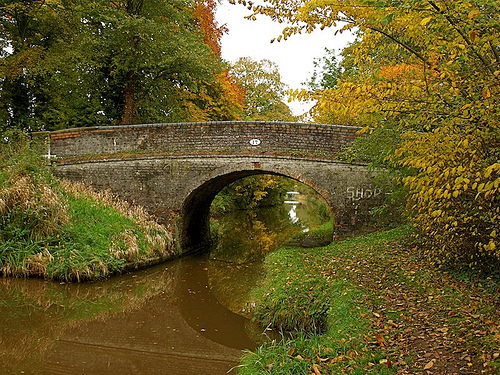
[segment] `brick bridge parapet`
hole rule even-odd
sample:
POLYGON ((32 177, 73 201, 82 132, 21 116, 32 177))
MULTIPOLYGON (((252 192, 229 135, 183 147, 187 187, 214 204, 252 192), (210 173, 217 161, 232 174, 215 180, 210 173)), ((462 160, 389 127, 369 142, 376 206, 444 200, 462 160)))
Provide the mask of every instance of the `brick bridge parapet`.
POLYGON ((127 153, 195 153, 199 154, 204 153, 280 153, 329 157, 334 157, 353 141, 359 128, 355 127, 317 124, 279 122, 220 121, 203 123, 199 122, 189 123, 154 124, 78 128, 51 132, 51 154, 61 158, 71 158, 89 155, 127 153))

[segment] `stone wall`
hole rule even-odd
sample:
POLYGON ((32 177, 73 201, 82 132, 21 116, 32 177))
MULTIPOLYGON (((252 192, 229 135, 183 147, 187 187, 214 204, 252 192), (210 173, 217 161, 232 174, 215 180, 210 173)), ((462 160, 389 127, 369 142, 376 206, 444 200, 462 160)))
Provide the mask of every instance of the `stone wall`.
POLYGON ((272 174, 289 177, 312 187, 323 197, 331 208, 337 225, 335 235, 341 237, 365 229, 371 222, 370 210, 380 204, 384 196, 382 191, 376 187, 372 174, 364 166, 344 164, 332 161, 293 157, 224 155, 214 156, 194 156, 148 156, 121 158, 111 158, 63 163, 57 166, 56 172, 59 176, 76 181, 82 181, 99 189, 108 189, 126 200, 143 206, 164 224, 172 226, 178 236, 180 246, 185 249, 192 249, 204 246, 209 240, 209 212, 211 202, 223 187, 240 178, 258 174, 272 174))

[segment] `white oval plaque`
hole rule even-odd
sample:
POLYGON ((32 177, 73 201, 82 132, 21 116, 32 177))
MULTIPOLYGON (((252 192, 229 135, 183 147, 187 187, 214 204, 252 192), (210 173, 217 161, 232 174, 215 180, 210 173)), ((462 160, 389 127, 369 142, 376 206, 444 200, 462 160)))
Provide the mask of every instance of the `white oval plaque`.
POLYGON ((259 139, 252 139, 249 141, 250 145, 255 146, 259 145, 261 144, 261 140, 259 139))

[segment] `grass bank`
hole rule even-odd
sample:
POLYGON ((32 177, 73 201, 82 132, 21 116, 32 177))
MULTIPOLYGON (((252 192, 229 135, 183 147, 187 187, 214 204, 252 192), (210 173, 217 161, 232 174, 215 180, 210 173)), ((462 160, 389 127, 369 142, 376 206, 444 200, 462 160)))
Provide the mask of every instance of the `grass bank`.
POLYGON ((445 374, 500 373, 500 282, 498 278, 452 273, 430 268, 407 241, 410 229, 404 227, 344 241, 321 248, 306 249, 285 247, 267 256, 265 264, 266 275, 262 285, 254 294, 258 304, 254 317, 263 325, 294 332, 279 342, 273 341, 243 356, 240 369, 240 374, 409 374, 428 373, 445 374))
POLYGON ((330 218, 328 221, 318 227, 307 232, 301 232, 294 236, 287 242, 286 246, 294 246, 306 248, 322 246, 329 244, 332 240, 334 228, 334 219, 330 218))
POLYGON ((140 208, 131 206, 107 193, 97 193, 82 185, 56 179, 39 151, 26 139, 22 138, 2 145, 0 155, 0 275, 22 277, 34 276, 65 281, 79 281, 99 279, 128 270, 146 266, 173 257, 175 252, 171 235, 140 208))

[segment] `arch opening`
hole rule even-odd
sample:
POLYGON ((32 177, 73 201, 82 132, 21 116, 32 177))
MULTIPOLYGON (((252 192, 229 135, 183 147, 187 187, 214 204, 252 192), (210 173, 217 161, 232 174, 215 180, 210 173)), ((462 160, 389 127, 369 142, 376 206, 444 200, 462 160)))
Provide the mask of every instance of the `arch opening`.
POLYGON ((217 195, 227 186, 236 181, 250 176, 261 175, 268 175, 277 176, 292 180, 308 188, 324 200, 329 211, 333 214, 333 210, 327 199, 312 186, 296 178, 279 173, 263 170, 243 170, 219 176, 205 182, 193 190, 185 200, 183 204, 180 217, 179 236, 181 247, 184 253, 193 252, 208 249, 211 244, 210 227, 211 205, 217 195))

